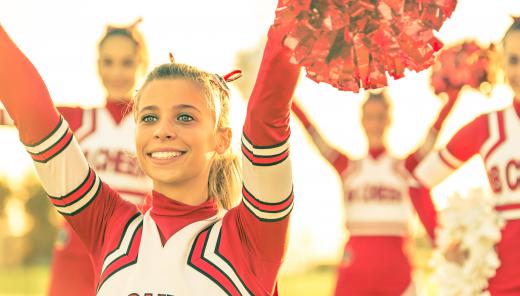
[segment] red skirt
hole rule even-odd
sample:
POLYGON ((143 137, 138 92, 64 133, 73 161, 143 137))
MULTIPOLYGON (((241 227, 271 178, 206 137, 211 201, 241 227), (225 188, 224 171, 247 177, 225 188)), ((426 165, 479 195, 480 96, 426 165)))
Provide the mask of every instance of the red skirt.
POLYGON ((404 247, 405 239, 401 237, 389 236, 358 236, 350 238, 345 248, 343 259, 339 266, 335 294, 337 296, 351 295, 358 296, 370 295, 387 296, 400 296, 407 288, 411 282, 411 267, 407 256, 404 251, 404 247))
POLYGON ((87 296, 95 296, 95 276, 92 260, 86 248, 80 239, 68 223, 64 222, 63 226, 60 231, 53 253, 49 291, 49 296, 66 296, 70 295, 87 296))

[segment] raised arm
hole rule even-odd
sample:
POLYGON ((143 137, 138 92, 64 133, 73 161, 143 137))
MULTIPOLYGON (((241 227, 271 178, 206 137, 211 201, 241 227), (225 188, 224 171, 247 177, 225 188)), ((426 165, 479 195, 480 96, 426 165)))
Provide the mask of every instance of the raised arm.
POLYGON ((282 46, 281 30, 271 28, 258 75, 252 94, 249 100, 242 138, 243 166, 243 178, 242 201, 239 206, 228 212, 223 221, 223 235, 228 239, 222 241, 221 251, 235 267, 239 274, 255 274, 259 284, 266 293, 272 293, 275 284, 275 280, 287 246, 287 239, 289 215, 293 206, 293 191, 291 165, 289 157, 289 123, 291 99, 299 76, 299 67, 289 62, 289 51, 282 46), (232 247, 237 245, 242 247, 238 250, 232 247))
MULTIPOLYGON (((115 192, 101 182, 95 173, 88 165, 67 123, 53 105, 48 91, 42 79, 32 64, 15 45, 0 25, 0 99, 19 131, 21 140, 32 158, 41 181, 54 206, 70 223, 94 255, 100 252, 101 245, 108 222, 114 211, 132 211, 130 206, 120 200, 115 192)), ((123 214, 118 217, 124 220, 123 214)))
POLYGON ((461 166, 474 155, 479 153, 481 148, 485 142, 493 142, 494 139, 490 138, 489 122, 495 122, 498 127, 500 124, 500 116, 495 116, 489 119, 487 115, 482 115, 464 127, 455 134, 445 147, 437 151, 433 151, 424 158, 418 165, 413 172, 414 176, 427 188, 432 188, 441 182, 454 171, 461 166))
POLYGON ((42 79, 32 64, 23 54, 12 41, 0 25, 0 97, 11 118, 13 118, 19 131, 22 142, 29 145, 37 143, 43 139, 51 133, 60 121, 60 117, 51 101, 48 91, 42 79))
POLYGON ((315 124, 310 120, 301 107, 295 100, 292 105, 292 109, 293 113, 300 121, 318 149, 323 157, 331 164, 340 175, 347 169, 349 162, 349 158, 345 154, 341 152, 330 144, 326 140, 321 134, 315 124))
POLYGON ((412 153, 406 158, 405 163, 406 168, 411 172, 412 172, 421 160, 432 151, 437 140, 440 131, 446 119, 450 113, 457 100, 459 94, 459 90, 452 90, 447 93, 448 99, 444 105, 439 113, 437 118, 435 122, 430 129, 423 143, 419 147, 419 148, 412 153))

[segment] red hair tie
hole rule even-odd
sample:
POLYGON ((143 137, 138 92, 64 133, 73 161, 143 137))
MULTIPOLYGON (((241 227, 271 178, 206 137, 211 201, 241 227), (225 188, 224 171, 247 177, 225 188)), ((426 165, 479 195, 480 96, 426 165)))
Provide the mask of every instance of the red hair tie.
POLYGON ((223 76, 223 77, 217 74, 212 74, 211 77, 211 81, 218 85, 219 87, 227 93, 229 93, 230 90, 228 86, 227 87, 227 82, 230 82, 235 80, 241 77, 242 75, 242 71, 240 70, 234 70, 223 76))
POLYGON ((242 77, 242 71, 237 69, 236 69, 223 76, 224 80, 227 82, 231 82, 241 77, 242 77))

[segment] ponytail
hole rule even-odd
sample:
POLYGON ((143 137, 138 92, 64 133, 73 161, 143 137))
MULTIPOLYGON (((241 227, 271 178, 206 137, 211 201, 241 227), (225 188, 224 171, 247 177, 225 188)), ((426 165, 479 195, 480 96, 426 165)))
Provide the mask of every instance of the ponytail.
POLYGON ((210 170, 208 182, 208 188, 209 196, 212 196, 216 198, 221 206, 225 209, 229 209, 235 206, 236 198, 239 192, 241 176, 240 175, 240 163, 237 155, 228 150, 224 155, 217 155, 213 161, 210 170))

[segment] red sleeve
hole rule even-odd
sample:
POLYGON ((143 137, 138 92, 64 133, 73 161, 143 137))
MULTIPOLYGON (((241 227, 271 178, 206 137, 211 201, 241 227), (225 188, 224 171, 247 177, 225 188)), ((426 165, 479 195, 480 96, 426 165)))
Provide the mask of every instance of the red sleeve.
POLYGON ((447 151, 449 152, 459 160, 465 162, 474 155, 479 153, 480 149, 489 136, 488 122, 487 115, 481 115, 457 132, 454 137, 450 140, 446 147, 447 151))
POLYGON ((323 157, 333 166, 337 173, 341 175, 347 169, 349 162, 349 158, 343 153, 328 143, 319 132, 315 125, 308 117, 302 109, 297 102, 293 102, 291 108, 293 113, 300 121, 303 125, 305 129, 308 133, 323 157))
POLYGON ((413 205, 418 215, 420 220, 425 228, 432 242, 435 242, 435 230, 437 226, 437 213, 435 207, 431 198, 429 189, 421 186, 417 187, 410 187, 409 192, 411 199, 413 205))
POLYGON ((457 100, 459 94, 459 90, 454 90, 447 93, 448 95, 448 100, 444 105, 440 112, 439 113, 437 118, 433 126, 433 127, 436 131, 440 131, 446 119, 451 111, 457 100))
POLYGON ((23 54, 12 41, 0 25, 0 69, 0 97, 4 106, 20 132, 20 137, 23 143, 30 144, 36 143, 47 136, 58 124, 60 117, 51 101, 48 91, 42 79, 32 64, 23 54))
MULTIPOLYGON (((58 112, 62 114, 64 118, 69 124, 69 126, 73 132, 80 128, 82 124, 83 114, 83 109, 79 107, 57 107, 58 112)), ((14 125, 14 123, 9 115, 6 110, 0 109, 0 125, 10 126, 14 125)))
POLYGON ((272 294, 277 274, 286 252, 289 216, 293 206, 292 175, 289 154, 289 120, 291 99, 299 76, 299 67, 289 62, 289 51, 282 46, 280 33, 271 28, 256 82, 248 106, 248 113, 245 121, 242 142, 243 160, 242 167, 243 177, 242 202, 226 214, 223 221, 221 252, 245 279, 247 285, 252 285, 251 281, 256 281, 255 286, 261 286, 268 295, 272 294))
POLYGON ((413 172, 419 163, 420 161, 419 150, 417 150, 412 153, 413 154, 408 155, 404 161, 405 168, 411 173, 413 172))
POLYGON ((32 158, 41 182, 51 202, 59 213, 65 217, 91 252, 96 256, 101 254, 101 247, 105 239, 105 232, 112 218, 117 219, 127 219, 127 216, 138 212, 135 206, 122 200, 117 193, 102 182, 93 170, 89 167, 85 158, 67 123, 57 111, 52 102, 44 82, 32 64, 10 39, 0 25, 0 84, 0 98, 19 131, 20 138, 32 158))
POLYGON ((73 132, 75 132, 81 127, 83 119, 83 111, 85 110, 79 107, 57 107, 58 110, 67 122, 68 122, 69 126, 73 132))

